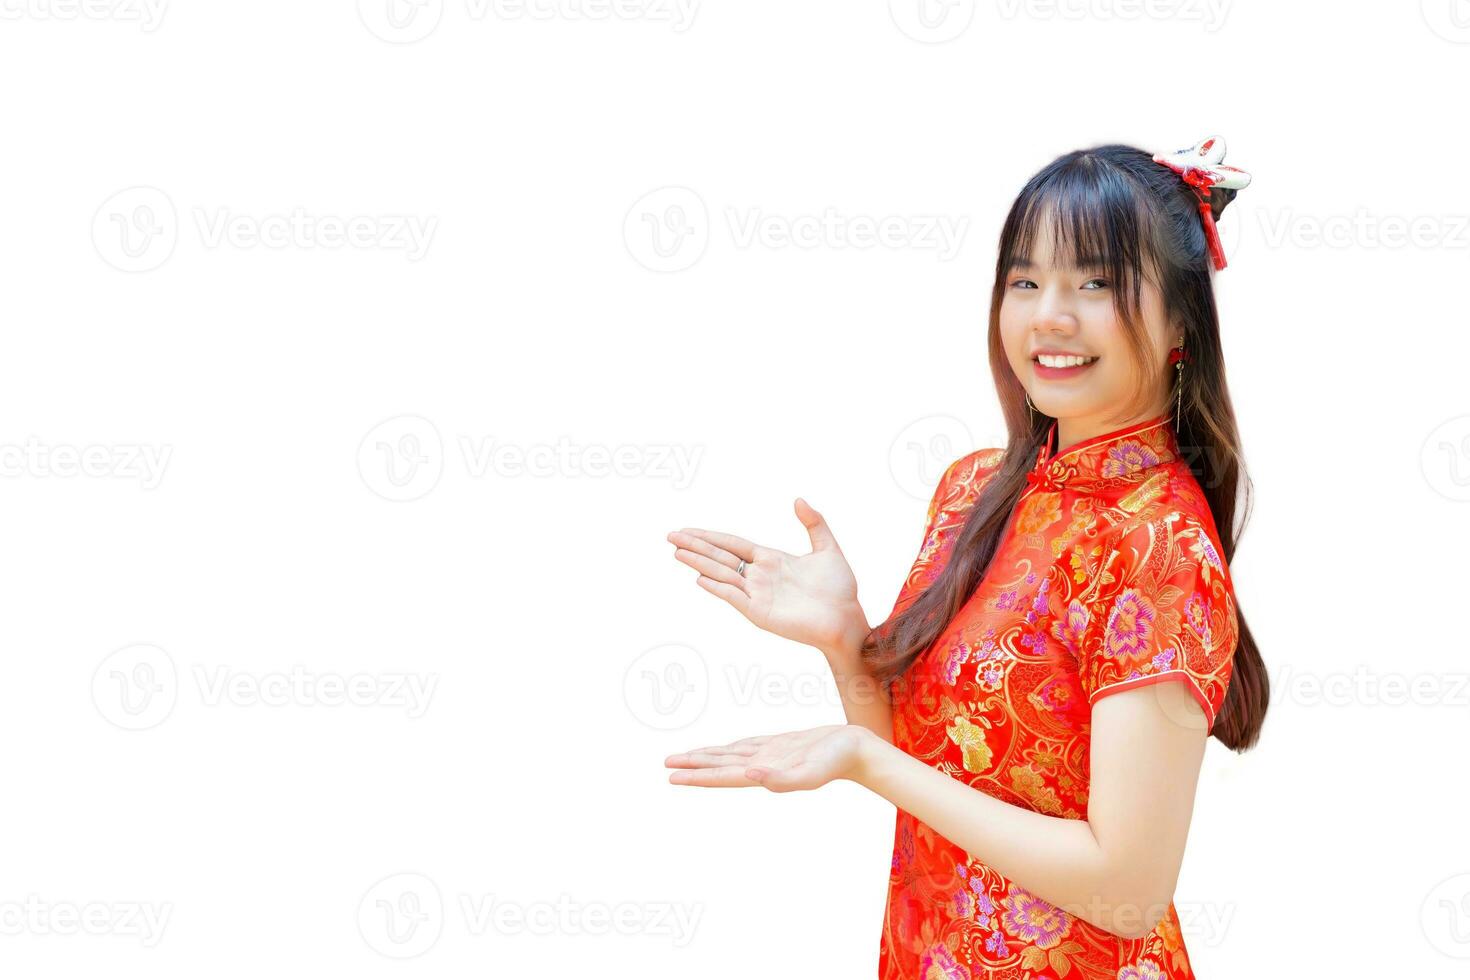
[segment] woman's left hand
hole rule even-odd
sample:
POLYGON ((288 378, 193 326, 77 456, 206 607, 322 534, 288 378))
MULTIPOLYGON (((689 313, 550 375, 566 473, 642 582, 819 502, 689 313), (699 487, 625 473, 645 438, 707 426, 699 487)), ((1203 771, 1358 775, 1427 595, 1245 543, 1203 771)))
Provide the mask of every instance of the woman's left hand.
POLYGON ((762 786, 774 792, 816 789, 834 780, 854 778, 868 730, 856 725, 829 725, 811 729, 766 736, 755 736, 720 746, 703 747, 667 757, 664 766, 678 770, 668 776, 672 784, 720 787, 762 786))

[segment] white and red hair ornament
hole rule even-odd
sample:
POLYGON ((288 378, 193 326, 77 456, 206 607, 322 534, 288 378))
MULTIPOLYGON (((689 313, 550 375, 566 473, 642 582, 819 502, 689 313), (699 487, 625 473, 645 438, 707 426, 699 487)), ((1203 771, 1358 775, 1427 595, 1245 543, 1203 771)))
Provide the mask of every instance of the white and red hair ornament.
POLYGON ((1153 161, 1173 169, 1196 194, 1211 258, 1217 270, 1226 268, 1226 261, 1215 222, 1237 192, 1250 183, 1250 174, 1236 168, 1224 165, 1225 145, 1222 137, 1212 136, 1184 149, 1153 154, 1153 161))

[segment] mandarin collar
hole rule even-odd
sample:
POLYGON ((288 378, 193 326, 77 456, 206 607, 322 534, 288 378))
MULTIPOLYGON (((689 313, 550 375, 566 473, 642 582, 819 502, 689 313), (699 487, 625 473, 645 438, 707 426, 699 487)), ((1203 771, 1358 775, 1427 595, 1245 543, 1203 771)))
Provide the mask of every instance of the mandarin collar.
POLYGON ((1179 458, 1179 449, 1169 413, 1166 413, 1080 441, 1058 452, 1055 447, 1058 423, 1053 419, 1026 480, 1028 485, 1023 495, 1036 490, 1040 492, 1057 492, 1064 488, 1072 490, 1086 490, 1117 486, 1126 487, 1140 482, 1157 473, 1156 468, 1179 458))

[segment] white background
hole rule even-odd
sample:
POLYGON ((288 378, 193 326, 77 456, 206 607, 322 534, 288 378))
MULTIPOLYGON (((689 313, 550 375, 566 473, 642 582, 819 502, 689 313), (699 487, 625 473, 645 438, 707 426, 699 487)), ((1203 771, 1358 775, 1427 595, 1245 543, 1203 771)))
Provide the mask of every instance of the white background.
POLYGON ((1259 748, 1238 756, 1211 742, 1176 900, 1199 976, 1463 976, 1470 953, 1470 847, 1464 835, 1467 718, 1464 547, 1470 508, 1470 397, 1466 393, 1464 128, 1452 121, 1470 69, 1470 5, 1223 2, 934 3, 806 3, 625 0, 618 8, 429 0, 390 22, 385 3, 0 0, 0 82, 4 88, 4 383, 0 385, 0 586, 6 617, 0 720, 7 748, 0 966, 8 976, 865 977, 875 973, 894 808, 851 782, 793 795, 669 786, 663 756, 690 747, 842 720, 820 654, 761 633, 696 585, 663 536, 681 525, 721 528, 791 551, 806 547, 790 501, 801 494, 826 514, 856 569, 871 621, 884 617, 919 546, 927 494, 948 461, 1004 439, 983 343, 996 240, 1005 211, 1027 177, 1061 152, 1109 141, 1173 149, 1219 133, 1253 181, 1223 220, 1231 265, 1218 279, 1225 352, 1257 505, 1233 565, 1237 594, 1272 674, 1272 704, 1259 748), (558 901, 579 917, 609 909, 632 928, 599 932, 558 916, 558 901), (829 214, 839 229, 793 245, 779 236, 829 214), (389 934, 383 902, 409 913, 419 899, 418 929, 389 934), (549 928, 514 930, 504 915, 551 908, 549 928), (623 447, 623 470, 594 476, 585 464, 623 447), (964 233, 948 250, 923 230, 941 219, 964 233), (861 224, 887 219, 893 239, 864 247, 861 224), (331 703, 334 685, 367 685, 346 703, 331 703), (406 677, 433 686, 406 702, 406 677))

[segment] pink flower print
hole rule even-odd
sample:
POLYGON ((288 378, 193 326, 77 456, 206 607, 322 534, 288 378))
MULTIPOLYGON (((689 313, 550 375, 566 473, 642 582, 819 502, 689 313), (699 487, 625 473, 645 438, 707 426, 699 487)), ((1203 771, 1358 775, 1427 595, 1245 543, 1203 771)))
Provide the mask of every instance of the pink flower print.
POLYGON ((915 845, 912 830, 907 825, 900 830, 898 846, 895 850, 892 866, 895 871, 900 870, 913 862, 915 854, 915 845))
POLYGON ((987 939, 985 945, 986 950, 997 958, 1003 958, 1010 955, 1010 950, 1004 939, 1003 933, 996 929, 987 939))
POLYGON ((995 601, 995 608, 1001 610, 1013 609, 1018 595, 1018 590, 1012 589, 1002 593, 995 601))
POLYGON ((1101 466, 1101 475, 1105 478, 1115 478, 1125 476, 1144 468, 1157 465, 1159 460, 1155 452, 1145 444, 1134 441, 1125 441, 1111 448, 1101 466))
POLYGON ((1144 957, 1136 964, 1124 966, 1118 973, 1116 980, 1165 980, 1159 963, 1155 959, 1144 957))
POLYGON ((969 970, 955 960, 949 948, 943 942, 936 942, 926 949, 921 959, 919 975, 925 980, 971 980, 969 970))
POLYGON ((1089 622, 1090 615, 1086 606, 1078 600, 1072 600, 1064 615, 1052 623, 1052 635, 1075 657, 1080 655, 1081 639, 1089 622))
POLYGON ((1208 562, 1218 571, 1223 571, 1222 561, 1217 551, 1208 537, 1202 533, 1199 537, 1200 549, 1208 562))
POLYGON ((1152 661, 1155 670, 1160 671, 1165 671, 1170 669, 1175 656, 1175 649, 1171 647, 1160 653, 1155 656, 1152 661))
POLYGON ((1152 636, 1155 613, 1153 608, 1137 589, 1127 588, 1119 596, 1113 606, 1107 623, 1104 650, 1105 656, 1130 658, 1144 653, 1152 636))
POLYGON ((952 895, 955 908, 955 915, 960 918, 967 919, 974 913, 974 897, 970 892, 964 889, 959 889, 952 895))
POLYGON ((947 683, 952 685, 956 683, 958 678, 961 667, 968 657, 970 652, 963 642, 956 641, 950 648, 943 669, 943 674, 947 683))
POLYGON ((1037 694, 1043 706, 1054 712, 1065 711, 1076 702, 1076 692, 1073 684, 1068 678, 1059 676, 1047 682, 1037 694))
POLYGON ((1002 904, 1008 909, 1002 916, 1001 922, 1006 931, 1020 939, 1043 949, 1048 949, 1057 945, 1069 927, 1069 916, 1051 904, 1013 884, 1002 904))
POLYGON ((1198 592, 1194 592, 1186 603, 1186 618, 1192 630, 1199 636, 1206 636, 1209 628, 1209 614, 1208 601, 1198 592))

